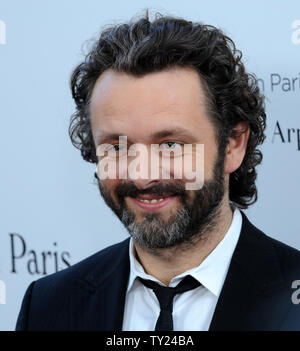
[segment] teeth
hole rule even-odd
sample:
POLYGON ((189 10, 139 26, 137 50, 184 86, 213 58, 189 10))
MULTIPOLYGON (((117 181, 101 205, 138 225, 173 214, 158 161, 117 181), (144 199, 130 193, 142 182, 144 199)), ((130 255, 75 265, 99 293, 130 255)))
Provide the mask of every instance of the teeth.
POLYGON ((140 199, 141 202, 150 203, 150 201, 148 200, 144 200, 140 199))
POLYGON ((139 199, 139 201, 146 203, 155 203, 160 202, 164 200, 165 199, 162 198, 158 199, 147 200, 143 199, 139 199))

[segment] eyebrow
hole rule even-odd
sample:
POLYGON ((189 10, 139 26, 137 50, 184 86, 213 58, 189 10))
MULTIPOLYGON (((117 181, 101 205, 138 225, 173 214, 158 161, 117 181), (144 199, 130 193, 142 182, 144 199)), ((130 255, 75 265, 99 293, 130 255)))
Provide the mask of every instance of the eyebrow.
POLYGON ((152 138, 160 138, 172 136, 178 136, 193 137, 193 135, 187 129, 180 127, 174 127, 176 128, 168 129, 156 132, 152 134, 151 135, 152 138))
MULTIPOLYGON (((187 129, 180 127, 174 127, 176 128, 167 129, 155 132, 148 136, 152 139, 160 139, 166 137, 181 136, 179 137, 195 138, 195 136, 190 133, 187 129)), ((98 145, 101 143, 106 143, 106 142, 119 139, 119 136, 125 136, 125 134, 119 133, 121 134, 115 133, 111 133, 98 137, 98 140, 97 138, 98 145)))

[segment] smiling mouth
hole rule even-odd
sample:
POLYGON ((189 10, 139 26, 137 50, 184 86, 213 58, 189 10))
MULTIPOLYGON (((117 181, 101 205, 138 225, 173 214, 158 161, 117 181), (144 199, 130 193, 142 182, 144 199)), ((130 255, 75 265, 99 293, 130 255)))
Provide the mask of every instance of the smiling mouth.
POLYGON ((171 202, 174 201, 177 196, 171 196, 165 195, 167 196, 157 195, 145 195, 141 196, 137 197, 139 198, 134 198, 130 197, 134 203, 144 210, 150 210, 150 211, 159 209, 164 207, 171 202))

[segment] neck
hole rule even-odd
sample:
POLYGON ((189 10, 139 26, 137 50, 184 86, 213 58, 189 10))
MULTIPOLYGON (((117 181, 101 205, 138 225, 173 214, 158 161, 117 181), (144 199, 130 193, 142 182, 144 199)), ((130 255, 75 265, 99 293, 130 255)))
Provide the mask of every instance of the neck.
POLYGON ((146 273, 156 278, 166 285, 169 285, 172 278, 188 270, 200 265, 204 260, 214 249, 223 238, 228 230, 231 224, 233 216, 233 212, 228 201, 221 204, 218 218, 213 228, 210 228, 209 233, 203 233, 198 240, 191 245, 180 244, 174 247, 153 250, 140 246, 134 241, 133 241, 136 257, 143 267, 146 273))

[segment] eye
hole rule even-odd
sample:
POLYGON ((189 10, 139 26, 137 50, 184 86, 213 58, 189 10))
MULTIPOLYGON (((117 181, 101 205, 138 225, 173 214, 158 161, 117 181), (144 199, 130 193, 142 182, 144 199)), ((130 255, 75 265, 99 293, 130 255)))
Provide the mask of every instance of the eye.
POLYGON ((112 144, 111 146, 106 149, 107 153, 107 157, 111 159, 113 159, 118 158, 118 159, 123 157, 127 155, 127 146, 122 144, 112 144))
POLYGON ((117 152, 125 151, 124 150, 126 147, 123 145, 121 144, 114 144, 116 145, 111 145, 113 146, 109 147, 107 151, 113 150, 113 149, 117 152))
POLYGON ((160 147, 162 150, 165 150, 177 151, 181 150, 181 148, 182 144, 174 141, 167 141, 162 143, 161 142, 160 147))

